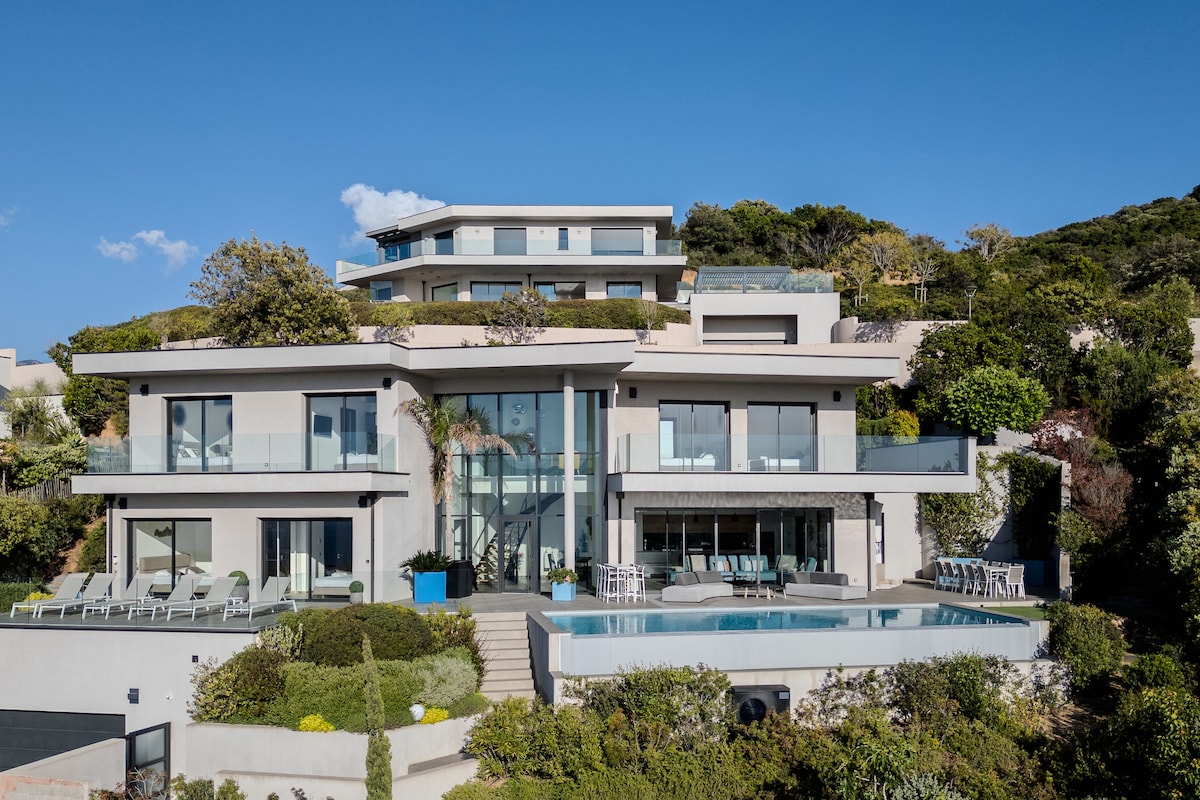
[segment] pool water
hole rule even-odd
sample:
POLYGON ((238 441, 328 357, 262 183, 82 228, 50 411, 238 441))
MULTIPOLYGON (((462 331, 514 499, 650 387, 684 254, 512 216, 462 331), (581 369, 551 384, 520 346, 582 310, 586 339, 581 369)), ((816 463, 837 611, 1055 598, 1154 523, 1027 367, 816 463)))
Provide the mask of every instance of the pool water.
POLYGON ((913 628, 945 626, 1012 624, 1015 620, 988 612, 942 605, 874 607, 864 606, 772 609, 732 609, 580 612, 546 614, 547 619, 563 631, 578 636, 623 635, 819 629, 913 628))

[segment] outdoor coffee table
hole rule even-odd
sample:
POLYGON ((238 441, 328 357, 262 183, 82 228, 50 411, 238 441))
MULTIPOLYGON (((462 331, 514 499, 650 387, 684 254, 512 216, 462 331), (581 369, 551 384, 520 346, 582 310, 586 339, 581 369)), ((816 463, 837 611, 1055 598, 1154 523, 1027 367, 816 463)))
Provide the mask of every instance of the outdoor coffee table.
POLYGON ((770 584, 742 578, 735 578, 732 583, 735 590, 741 589, 743 599, 748 598, 750 591, 754 590, 754 597, 759 598, 764 597, 769 600, 774 599, 775 593, 774 587, 770 584))

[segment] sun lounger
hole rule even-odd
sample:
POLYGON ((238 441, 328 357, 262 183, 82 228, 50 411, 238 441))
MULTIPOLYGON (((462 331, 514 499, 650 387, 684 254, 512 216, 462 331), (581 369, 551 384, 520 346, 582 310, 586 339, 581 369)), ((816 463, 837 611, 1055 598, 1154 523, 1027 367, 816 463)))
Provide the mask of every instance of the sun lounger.
POLYGON ((95 614, 103 612, 107 620, 113 609, 124 610, 145 600, 151 599, 150 594, 156 576, 150 573, 140 573, 135 576, 121 597, 110 597, 87 603, 83 606, 82 616, 85 620, 89 612, 95 614))
POLYGON ((249 621, 256 610, 263 611, 283 606, 290 605, 293 611, 297 610, 296 602, 285 597, 290 588, 290 578, 285 576, 267 578, 258 600, 241 605, 227 605, 223 617, 225 619, 232 615, 246 613, 249 621))
POLYGON ((35 617, 40 618, 46 609, 59 610, 61 620, 65 615, 66 611, 78 609, 91 602, 98 601, 108 597, 111 591, 114 575, 110 573, 95 573, 80 596, 61 600, 56 598, 39 603, 34 613, 35 617))
POLYGON ((156 617, 157 611, 166 609, 170 603, 179 603, 193 599, 198 580, 196 576, 181 576, 168 597, 164 599, 148 596, 139 600, 136 604, 130 606, 128 618, 132 618, 134 614, 150 613, 152 620, 156 617))
POLYGON ((41 604, 72 599, 78 596, 87 578, 87 573, 73 573, 65 577, 54 597, 50 599, 18 602, 13 604, 10 610, 10 618, 12 618, 18 610, 25 610, 32 611, 36 615, 37 610, 41 604))
POLYGON ((198 612, 206 612, 217 607, 224 608, 237 585, 238 577, 222 577, 214 580, 213 584, 204 598, 196 599, 167 604, 167 620, 169 621, 174 613, 190 613, 193 622, 198 612))

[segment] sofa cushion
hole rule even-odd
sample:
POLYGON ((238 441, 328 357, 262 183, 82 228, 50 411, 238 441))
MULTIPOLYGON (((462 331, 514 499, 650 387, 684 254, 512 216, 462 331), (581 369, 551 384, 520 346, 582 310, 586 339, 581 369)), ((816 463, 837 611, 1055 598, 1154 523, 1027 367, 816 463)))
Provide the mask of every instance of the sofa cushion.
POLYGON ((797 572, 792 575, 791 582, 799 584, 824 585, 849 586, 848 576, 843 573, 807 572, 797 572))
POLYGON ((724 579, 720 572, 707 571, 703 572, 695 573, 699 583, 708 584, 719 584, 724 583, 724 579))
POLYGON ((692 572, 681 572, 676 575, 674 584, 681 586, 694 585, 700 583, 696 573, 692 572))

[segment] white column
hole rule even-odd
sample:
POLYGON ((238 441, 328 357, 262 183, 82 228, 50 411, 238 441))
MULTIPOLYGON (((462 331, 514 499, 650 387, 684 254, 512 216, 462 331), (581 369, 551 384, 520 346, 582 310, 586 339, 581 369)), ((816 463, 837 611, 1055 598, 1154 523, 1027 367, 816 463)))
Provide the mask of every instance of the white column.
POLYGON ((576 553, 575 460, 574 431, 574 381, 573 370, 563 370, 563 406, 564 410, 563 429, 564 453, 563 485, 564 519, 564 561, 567 568, 574 569, 576 553))

